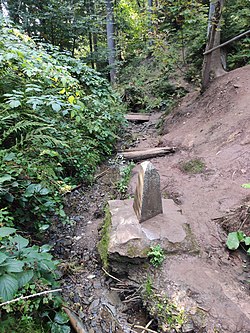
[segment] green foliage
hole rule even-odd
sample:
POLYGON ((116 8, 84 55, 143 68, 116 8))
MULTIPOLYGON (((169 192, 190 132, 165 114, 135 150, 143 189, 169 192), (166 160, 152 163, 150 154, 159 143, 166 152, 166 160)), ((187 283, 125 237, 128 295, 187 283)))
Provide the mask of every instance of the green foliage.
POLYGON ((0 210, 0 227, 4 226, 8 226, 9 227, 13 226, 13 222, 14 218, 10 215, 10 212, 6 209, 8 208, 3 208, 1 209, 0 210))
POLYGON ((246 236, 242 231, 236 231, 238 232, 233 232, 229 233, 227 239, 226 244, 229 250, 236 250, 240 245, 241 243, 245 245, 248 248, 247 253, 250 254, 250 237, 246 236))
POLYGON ((150 251, 147 254, 148 258, 150 258, 150 263, 155 267, 160 267, 163 262, 165 258, 164 252, 160 245, 158 243, 158 245, 150 247, 150 251))
POLYGON ((153 283, 151 278, 149 276, 146 281, 144 289, 145 289, 146 296, 149 297, 152 295, 153 291, 153 283))
POLYGON ((120 177, 121 177, 117 183, 116 184, 116 188, 121 196, 123 196, 126 194, 131 175, 132 169, 134 168, 135 164, 132 162, 130 162, 130 163, 126 165, 122 165, 122 166, 120 169, 120 177))
MULTIPOLYGON (((58 280, 57 269, 58 261, 53 260, 49 251, 51 247, 49 245, 37 246, 35 245, 29 246, 29 240, 17 233, 15 228, 9 227, 0 227, 0 303, 9 301, 15 298, 19 298, 23 296, 35 294, 44 290, 52 289, 58 287, 58 280)), ((50 332, 69 332, 69 326, 65 325, 68 321, 64 314, 57 310, 62 301, 54 294, 48 294, 42 298, 38 297, 31 298, 26 300, 22 299, 2 306, 2 319, 0 332, 5 332, 9 324, 12 332, 24 332, 25 328, 29 332, 33 332, 32 329, 36 324, 36 332, 44 332, 43 327, 56 327, 50 332), (43 320, 37 318, 37 313, 43 316, 43 320), (21 319, 13 322, 14 315, 21 319), (64 322, 59 319, 64 317, 64 322), (50 311, 53 306, 53 312, 50 311)))
POLYGON ((61 202, 61 194, 70 189, 71 184, 90 181, 96 167, 107 155, 111 154, 118 130, 123 121, 122 109, 118 98, 112 91, 107 82, 94 71, 81 62, 57 51, 47 45, 50 53, 46 53, 42 45, 38 46, 28 37, 8 25, 1 19, 0 54, 0 108, 1 112, 0 127, 0 172, 3 176, 0 180, 0 208, 8 209, 17 224, 46 228, 49 223, 49 219, 55 212, 61 219, 65 218, 61 202))
POLYGON ((202 173, 204 171, 205 167, 205 163, 199 159, 198 158, 185 162, 184 161, 181 165, 181 170, 187 173, 195 174, 202 173))
POLYGON ((98 244, 97 248, 104 267, 106 270, 108 267, 108 249, 110 237, 109 232, 110 232, 111 220, 111 214, 108 208, 109 207, 106 207, 105 212, 105 216, 102 227, 100 235, 101 239, 98 244))
POLYGON ((184 89, 173 84, 168 79, 168 74, 164 66, 153 59, 147 60, 143 60, 143 58, 138 58, 132 61, 123 68, 120 73, 120 82, 118 86, 118 89, 123 97, 123 100, 126 104, 129 110, 133 112, 150 112, 156 110, 169 111, 177 98, 184 96, 186 92, 184 89))
POLYGON ((163 63, 166 68, 171 71, 181 70, 184 75, 191 81, 198 81, 199 72, 200 72, 203 59, 202 55, 206 42, 206 37, 208 13, 208 7, 206 3, 199 1, 180 0, 176 1, 170 0, 162 0, 159 3, 156 13, 156 21, 155 23, 158 29, 154 36, 154 43, 151 48, 154 56, 159 62, 163 63))
MULTIPOLYGON (((249 30, 249 25, 250 9, 248 0, 233 0, 225 2, 225 7, 223 11, 223 16, 224 22, 222 28, 222 42, 226 41, 248 30, 249 30)), ((246 36, 241 39, 232 43, 227 46, 227 62, 229 69, 234 69, 245 65, 250 63, 250 38, 246 36)))
POLYGON ((144 291, 143 297, 144 301, 144 305, 146 306, 149 311, 150 316, 158 321, 158 327, 163 331, 169 332, 174 329, 176 332, 180 332, 182 327, 186 320, 185 316, 184 311, 166 296, 161 294, 155 294, 153 291, 153 287, 154 286, 150 285, 150 293, 144 291))
POLYGON ((249 189, 250 187, 250 183, 244 183, 246 184, 242 184, 241 186, 246 189, 249 189))
POLYGON ((9 315, 7 317, 5 315, 3 320, 2 318, 1 321, 0 333, 9 333, 7 332, 16 333, 46 333, 50 331, 48 330, 47 330, 43 327, 42 322, 36 319, 30 318, 26 318, 26 317, 19 320, 18 321, 16 317, 9 315))
POLYGON ((47 244, 40 247, 34 245, 32 246, 28 246, 29 240, 16 233, 16 229, 9 227, 0 227, 0 247, 1 251, 0 256, 0 299, 3 301, 11 300, 18 292, 24 288, 26 290, 30 289, 31 285, 34 284, 39 288, 43 286, 56 286, 56 276, 55 271, 58 262, 52 260, 52 255, 47 252, 51 249, 47 244))
POLYGON ((148 13, 144 4, 138 5, 138 1, 134 0, 126 1, 128 0, 120 0, 115 7, 115 19, 117 23, 117 29, 119 30, 119 34, 117 40, 117 46, 121 55, 123 59, 131 59, 141 53, 147 45, 147 37, 149 20, 148 13))

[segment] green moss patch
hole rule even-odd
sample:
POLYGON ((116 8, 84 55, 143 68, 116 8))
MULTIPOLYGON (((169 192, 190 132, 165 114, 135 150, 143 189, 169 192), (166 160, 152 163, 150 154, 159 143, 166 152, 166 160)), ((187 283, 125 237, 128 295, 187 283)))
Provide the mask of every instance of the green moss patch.
POLYGON ((183 162, 180 167, 181 170, 186 173, 195 174, 202 173, 205 169, 205 164, 202 160, 197 158, 198 159, 193 159, 186 162, 183 162))
POLYGON ((108 249, 110 237, 111 216, 108 206, 105 209, 105 215, 101 231, 101 239, 99 243, 98 244, 97 248, 103 264, 103 267, 106 268, 108 267, 108 249))

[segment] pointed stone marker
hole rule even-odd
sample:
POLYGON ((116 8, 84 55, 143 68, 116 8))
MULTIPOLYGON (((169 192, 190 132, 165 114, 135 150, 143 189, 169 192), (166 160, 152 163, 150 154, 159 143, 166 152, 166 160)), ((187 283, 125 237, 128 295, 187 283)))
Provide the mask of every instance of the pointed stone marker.
POLYGON ((138 176, 138 181, 135 193, 135 196, 133 206, 136 215, 140 223, 149 219, 159 214, 163 213, 161 192, 160 191, 160 178, 159 174, 151 162, 147 161, 141 163, 141 169, 138 176))

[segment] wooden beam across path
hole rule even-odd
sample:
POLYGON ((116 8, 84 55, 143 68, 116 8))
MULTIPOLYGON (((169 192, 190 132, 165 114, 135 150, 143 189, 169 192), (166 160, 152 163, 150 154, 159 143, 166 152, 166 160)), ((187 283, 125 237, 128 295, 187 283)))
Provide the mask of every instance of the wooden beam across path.
POLYGON ((142 160, 150 158, 163 156, 170 153, 174 153, 175 152, 175 148, 173 147, 158 147, 156 148, 150 148, 138 150, 127 150, 119 153, 119 155, 123 156, 123 158, 130 160, 139 161, 137 160, 142 160))
POLYGON ((126 115, 125 116, 126 120, 134 122, 145 122, 149 121, 150 117, 150 115, 139 113, 131 113, 126 115))

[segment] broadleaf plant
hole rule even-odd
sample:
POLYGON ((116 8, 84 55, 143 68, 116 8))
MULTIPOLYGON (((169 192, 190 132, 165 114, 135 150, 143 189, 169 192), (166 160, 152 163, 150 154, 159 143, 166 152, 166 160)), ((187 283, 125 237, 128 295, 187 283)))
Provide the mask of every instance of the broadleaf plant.
MULTIPOLYGON (((237 232, 233 232, 229 233, 227 239, 226 244, 229 250, 234 250, 238 249, 241 243, 245 245, 246 247, 250 246, 250 237, 245 235, 242 231, 235 231, 237 232)), ((250 254, 250 248, 248 248, 247 251, 248 254, 250 254)))
POLYGON ((6 301, 11 300, 17 293, 22 288, 32 281, 37 284, 39 289, 39 285, 38 281, 42 278, 49 287, 56 283, 56 276, 55 272, 58 262, 53 260, 52 259, 52 255, 48 253, 49 247, 28 246, 30 241, 15 232, 17 231, 13 228, 1 227, 0 232, 1 237, 0 241, 0 301, 6 301))

